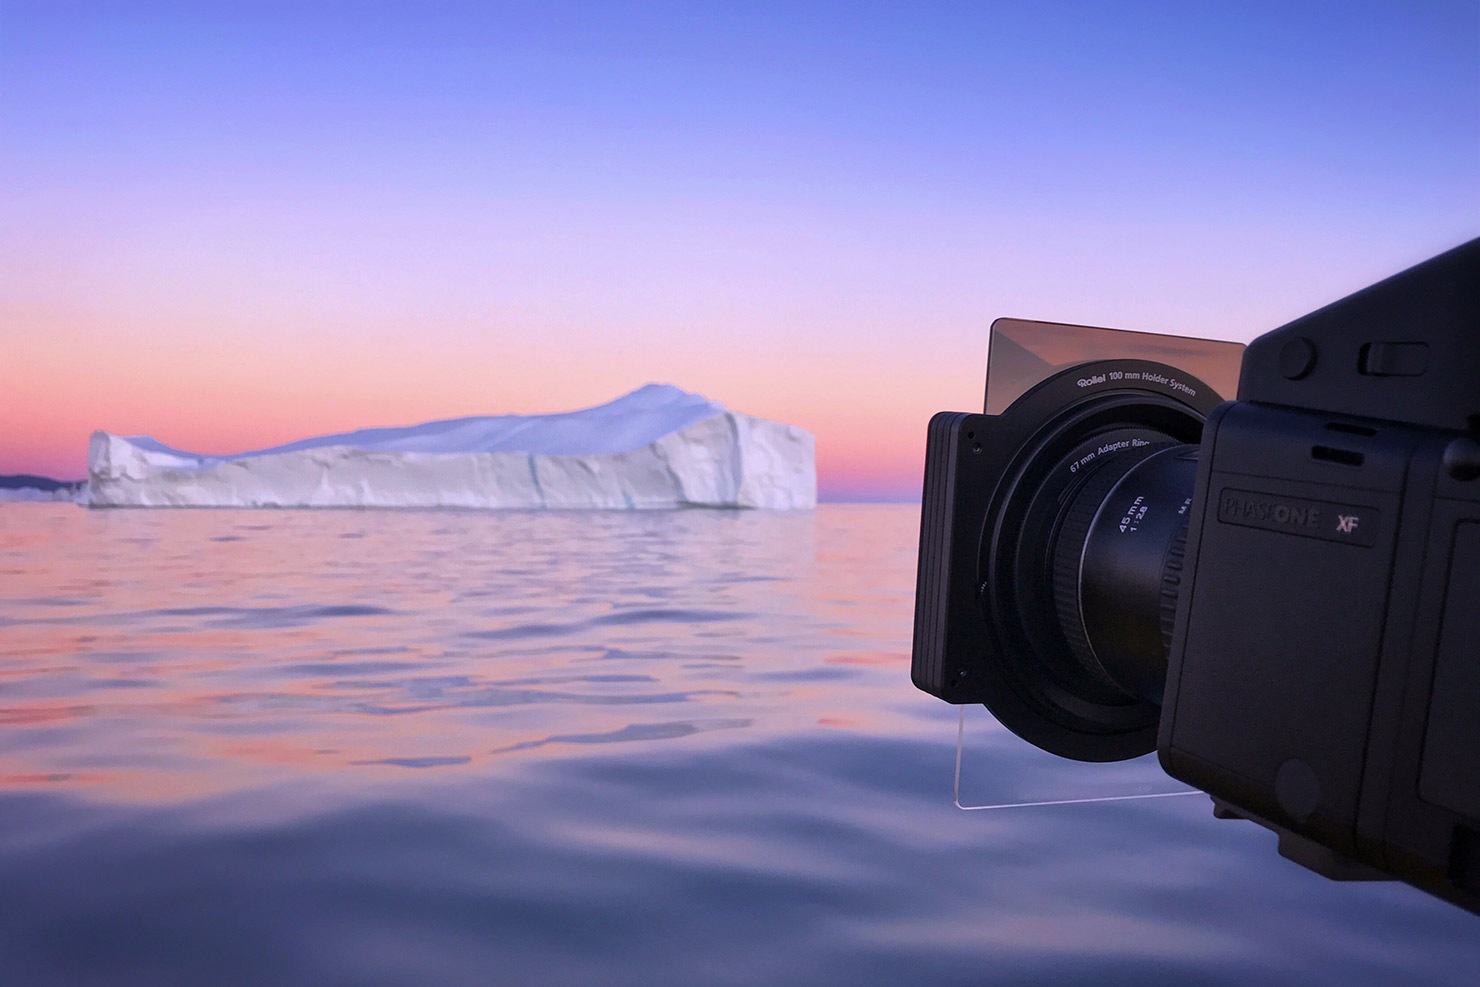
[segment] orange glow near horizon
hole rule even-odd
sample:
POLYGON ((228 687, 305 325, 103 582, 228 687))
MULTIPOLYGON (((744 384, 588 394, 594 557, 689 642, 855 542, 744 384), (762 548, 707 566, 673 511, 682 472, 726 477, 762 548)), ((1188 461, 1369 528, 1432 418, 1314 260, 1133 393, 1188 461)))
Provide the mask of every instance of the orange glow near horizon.
POLYGON ((342 430, 475 415, 567 411, 609 400, 649 382, 668 382, 741 411, 813 431, 823 496, 917 496, 927 421, 935 411, 980 409, 988 326, 1002 316, 1243 341, 1474 236, 1476 132, 1470 124, 1476 65, 1457 28, 1396 15, 1333 35, 1322 13, 1272 34, 1253 20, 1172 36, 1165 16, 1109 9, 1070 19, 1035 8, 858 14, 841 34, 827 16, 735 15, 593 17, 577 31, 565 15, 448 9, 433 17, 389 8, 349 20, 323 11, 194 4, 148 16, 37 5, 7 15, 0 107, 0 472, 81 478, 91 431, 149 435, 181 449, 228 454, 342 430), (1408 32, 1411 54, 1395 61, 1394 37, 1408 32))
POLYGON ((951 395, 938 385, 949 373, 901 345, 874 346, 870 352, 827 352, 826 339, 803 342, 785 357, 775 341, 747 351, 707 352, 659 331, 647 348, 623 348, 616 336, 599 342, 598 352, 568 357, 572 342, 522 338, 519 332, 443 338, 424 349, 390 338, 350 342, 346 332, 292 340, 290 332, 219 331, 208 337, 170 339, 159 333, 98 331, 79 318, 48 318, 49 313, 10 311, 7 320, 25 330, 0 369, 0 389, 9 396, 0 409, 0 474, 33 473, 71 480, 85 476, 88 436, 95 430, 153 437, 173 447, 194 452, 229 453, 267 447, 318 434, 473 415, 569 411, 605 402, 650 381, 673 383, 749 414, 798 425, 816 435, 819 477, 824 494, 907 497, 919 481, 925 424, 932 412, 948 406, 976 407, 981 369, 962 367, 951 395), (916 370, 895 375, 883 363, 906 368, 913 360, 916 370), (893 381, 885 395, 878 392, 881 378, 893 381))

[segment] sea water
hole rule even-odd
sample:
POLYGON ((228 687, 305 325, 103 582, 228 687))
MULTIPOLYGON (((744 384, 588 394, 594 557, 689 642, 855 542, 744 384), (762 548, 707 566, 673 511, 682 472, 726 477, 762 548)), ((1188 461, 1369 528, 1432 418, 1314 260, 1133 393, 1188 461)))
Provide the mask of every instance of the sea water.
MULTIPOLYGON (((0 983, 19 984, 1231 984, 1474 983, 1480 960, 1480 920, 1402 885, 1330 883, 1278 858, 1271 835, 1248 823, 1214 820, 1203 796, 961 813, 951 802, 957 711, 912 689, 907 676, 918 509, 827 504, 814 512, 92 511, 62 504, 0 506, 0 983)), ((987 801, 1034 801, 1175 789, 1150 758, 1115 766, 1076 766, 1044 756, 993 725, 973 725, 967 763, 987 801)))

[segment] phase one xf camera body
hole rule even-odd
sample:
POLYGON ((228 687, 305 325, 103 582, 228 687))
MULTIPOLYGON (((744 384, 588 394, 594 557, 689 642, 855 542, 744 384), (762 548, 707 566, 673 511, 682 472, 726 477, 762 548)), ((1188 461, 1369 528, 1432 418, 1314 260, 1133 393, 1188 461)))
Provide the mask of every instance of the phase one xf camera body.
POLYGON ((1249 819, 1277 832, 1282 855, 1334 879, 1397 878, 1480 913, 1480 251, 1479 238, 1261 336, 1241 352, 1235 344, 1006 320, 992 326, 986 414, 940 412, 928 432, 912 662, 914 685, 950 703, 983 703, 1004 726, 1044 750, 1083 761, 1113 761, 1157 751, 1166 773, 1211 794, 1218 817, 1249 819))

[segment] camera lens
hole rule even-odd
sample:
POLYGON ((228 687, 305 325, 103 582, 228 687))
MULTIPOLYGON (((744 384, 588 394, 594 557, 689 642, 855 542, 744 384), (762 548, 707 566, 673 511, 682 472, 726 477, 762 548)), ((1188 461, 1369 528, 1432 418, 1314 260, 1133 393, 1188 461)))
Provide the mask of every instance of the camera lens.
POLYGON ((1141 361, 1108 361, 1076 367, 1050 378, 1010 406, 995 426, 993 446, 1006 451, 992 494, 983 507, 984 523, 976 556, 981 623, 982 659, 968 667, 973 687, 995 717, 1017 735, 1054 754, 1085 761, 1114 761, 1154 751, 1203 424, 1220 398, 1204 384, 1172 368, 1141 361), (1183 391, 1146 385, 1175 378, 1188 386, 1183 391))
POLYGON ((1198 451, 1191 445, 1177 444, 1138 448, 1107 460, 1087 479, 1065 506, 1054 549, 1053 584, 1055 611, 1069 651, 1083 672, 1110 689, 1159 705, 1162 701, 1198 451))

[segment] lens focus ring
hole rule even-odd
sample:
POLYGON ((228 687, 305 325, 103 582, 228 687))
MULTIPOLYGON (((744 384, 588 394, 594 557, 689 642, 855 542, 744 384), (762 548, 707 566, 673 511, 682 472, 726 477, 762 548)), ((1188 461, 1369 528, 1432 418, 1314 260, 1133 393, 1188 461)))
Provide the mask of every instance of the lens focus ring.
POLYGON ((1084 549, 1092 524, 1106 497, 1127 473, 1163 445, 1155 445, 1123 452, 1104 459, 1073 495, 1063 513, 1056 538, 1052 563, 1054 601, 1065 640, 1078 665, 1097 682, 1117 693, 1124 691, 1105 671, 1088 638, 1080 597, 1080 576, 1084 549))
POLYGON ((1164 651, 1170 656, 1172 643, 1189 527, 1188 520, 1185 516, 1181 526, 1168 548, 1162 574, 1159 620, 1164 651))

